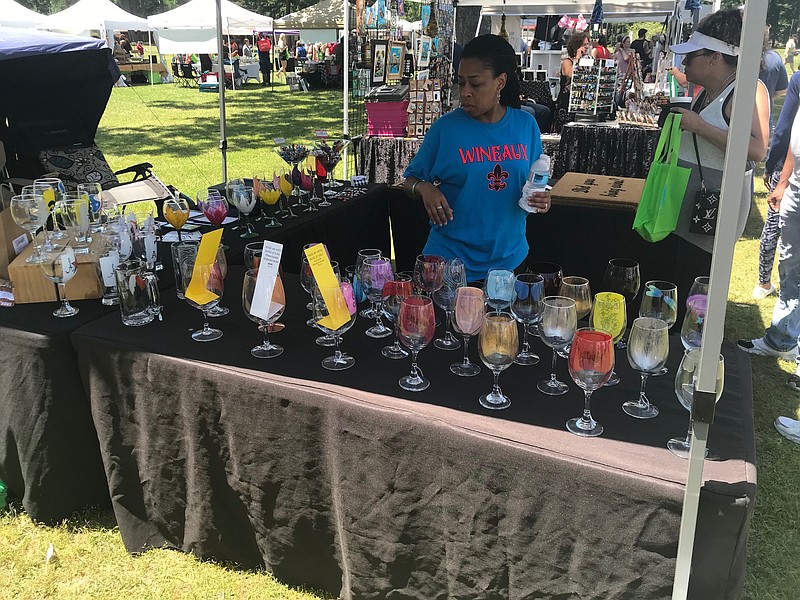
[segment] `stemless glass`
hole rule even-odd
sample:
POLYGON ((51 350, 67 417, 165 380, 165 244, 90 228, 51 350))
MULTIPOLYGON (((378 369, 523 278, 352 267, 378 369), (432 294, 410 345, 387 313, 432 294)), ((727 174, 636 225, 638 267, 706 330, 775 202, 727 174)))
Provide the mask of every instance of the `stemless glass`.
MULTIPOLYGON (((625 298, 626 306, 630 306, 633 301, 638 294, 641 285, 639 263, 634 260, 622 258, 610 259, 604 275, 604 281, 605 291, 609 291, 619 293, 625 298)), ((623 335, 616 343, 618 349, 624 349, 626 346, 623 335)))
POLYGON ((667 360, 669 352, 668 327, 663 320, 650 317, 639 317, 633 322, 627 348, 628 361, 632 368, 641 374, 641 385, 638 400, 625 402, 622 406, 624 412, 633 417, 641 419, 648 419, 656 417, 659 413, 658 408, 651 404, 645 393, 647 377, 660 372, 667 360))
POLYGON ((399 340, 412 352, 412 364, 410 374, 398 380, 400 387, 406 390, 415 392, 425 390, 430 386, 430 382, 418 367, 417 362, 417 356, 420 350, 427 346, 432 340, 435 328, 435 317, 432 299, 425 296, 412 296, 402 298, 398 320, 399 340))
POLYGON ((36 234, 36 231, 41 227, 46 227, 47 220, 49 213, 46 208, 42 199, 33 194, 28 195, 16 195, 12 197, 10 205, 11 215, 15 223, 30 233, 36 251, 26 259, 26 263, 33 264, 40 264, 46 260, 36 234))
POLYGON ((398 321, 401 303, 402 299, 407 297, 413 295, 413 287, 410 276, 397 274, 393 280, 386 282, 383 288, 382 305, 383 312, 389 321, 393 323, 395 334, 395 339, 393 344, 383 347, 381 352, 384 357, 395 360, 402 359, 410 355, 399 343, 399 323, 398 321))
POLYGON ((59 308, 52 312, 55 317, 69 317, 79 314, 79 309, 71 306, 66 297, 66 283, 70 281, 77 272, 77 263, 74 251, 70 246, 62 246, 43 249, 45 260, 40 265, 46 277, 57 284, 60 304, 59 308))
POLYGON ((454 329, 463 337, 464 356, 461 362, 453 363, 450 367, 451 372, 461 377, 472 377, 481 372, 480 366, 470 361, 468 356, 469 338, 479 333, 485 314, 484 292, 480 288, 465 286, 457 290, 454 315, 454 329))
POLYGON ((334 355, 325 358, 321 363, 324 368, 330 370, 345 370, 355 365, 355 360, 352 356, 342 353, 339 347, 341 335, 352 327, 356 319, 357 312, 352 287, 348 281, 339 282, 338 287, 325 287, 321 289, 315 285, 313 291, 313 313, 316 325, 319 329, 333 337, 334 341, 334 355), (349 315, 349 319, 342 324, 331 322, 330 312, 339 312, 349 315), (327 302, 331 303, 330 307, 327 302))
MULTIPOLYGON (((382 257, 382 251, 378 249, 371 249, 363 249, 358 252, 356 262, 356 275, 359 279, 358 286, 363 289, 363 285, 360 281, 360 274, 364 260, 371 257, 382 257)), ((369 307, 362 309, 359 314, 362 318, 370 319, 374 319, 376 313, 374 304, 371 303, 369 307)))
POLYGON ((531 263, 527 266, 527 272, 539 275, 544 279, 544 296, 558 296, 563 276, 563 272, 561 266, 555 263, 549 262, 537 262, 531 263))
POLYGON ((499 374, 511 365, 514 361, 519 349, 518 330, 517 322, 511 314, 502 312, 487 314, 483 321, 479 335, 478 343, 479 355, 483 363, 493 372, 494 378, 492 391, 479 397, 480 405, 488 409, 498 410, 508 408, 511 404, 511 400, 503 394, 499 384, 499 374))
POLYGON ((392 330, 384 325, 381 319, 382 311, 381 305, 384 285, 393 279, 393 273, 390 259, 382 257, 368 257, 361 263, 360 282, 375 311, 375 324, 364 332, 369 337, 378 339, 387 337, 392 335, 392 330))
POLYGON ((250 269, 245 274, 242 291, 242 306, 247 317, 252 321, 258 324, 259 330, 263 331, 264 335, 263 343, 250 349, 251 355, 257 358, 267 359, 276 357, 283 353, 284 348, 278 345, 272 344, 269 339, 269 332, 271 327, 283 314, 286 302, 284 289, 281 277, 277 274, 270 302, 269 318, 265 319, 260 316, 252 315, 251 310, 254 299, 258 299, 256 284, 259 271, 255 269, 250 269))
POLYGON ((92 233, 98 233, 102 230, 102 226, 100 222, 100 217, 102 206, 102 186, 98 183, 81 183, 77 185, 77 193, 84 193, 88 196, 89 206, 90 225, 89 230, 92 233))
MULTIPOLYGON (((614 292, 600 292, 595 295, 595 299, 590 318, 590 327, 609 333, 616 344, 623 336, 627 326, 627 317, 625 299, 622 295, 614 292)), ((619 384, 619 376, 613 371, 605 386, 611 386, 619 384)))
POLYGON ((215 262, 211 264, 199 265, 195 268, 195 258, 186 259, 181 265, 183 282, 184 280, 187 290, 194 275, 206 281, 205 289, 215 295, 204 303, 199 303, 185 295, 187 303, 201 311, 204 319, 203 329, 195 331, 191 334, 192 339, 199 342, 209 342, 221 338, 223 334, 221 330, 210 327, 208 311, 219 303, 224 287, 222 274, 219 265, 215 262))
MULTIPOLYGON (((650 317, 663 320, 667 325, 670 330, 677 320, 677 310, 678 294, 677 287, 674 283, 658 280, 653 280, 645 283, 644 290, 639 310, 639 317, 650 317)), ((669 371, 665 365, 658 373, 653 374, 653 376, 658 376, 666 374, 669 371)))
POLYGON ((443 350, 455 350, 461 347, 459 340, 452 334, 451 330, 457 290, 462 287, 466 286, 466 271, 464 262, 457 258, 445 262, 443 270, 443 286, 433 293, 433 299, 436 305, 445 312, 446 318, 445 335, 434 340, 434 347, 443 350))
POLYGON ((567 430, 576 435, 584 437, 595 437, 603 434, 603 427, 593 419, 590 410, 590 401, 592 393, 596 390, 604 386, 613 371, 614 363, 614 351, 612 337, 606 332, 590 328, 581 328, 576 332, 572 343, 568 365, 570 375, 577 385, 584 390, 585 397, 583 413, 581 417, 570 419, 566 424, 567 430))
POLYGON ((544 280, 540 275, 529 273, 516 276, 514 284, 514 292, 510 308, 512 314, 518 322, 522 324, 523 332, 523 347, 513 362, 520 365, 536 365, 540 360, 539 356, 532 352, 528 340, 528 326, 537 323, 541 315, 542 306, 541 302, 544 289, 544 280))
POLYGON ((179 195, 165 199, 163 206, 163 213, 164 217, 169 224, 177 230, 178 234, 178 241, 181 241, 181 230, 190 216, 190 209, 186 199, 179 195))
POLYGON ((551 373, 550 379, 540 381, 537 385, 538 390, 548 395, 562 395, 568 392, 568 386, 556 378, 557 350, 565 347, 573 340, 577 327, 577 317, 575 301, 573 299, 557 296, 549 296, 544 298, 542 316, 540 323, 540 333, 542 341, 553 350, 551 373))
POLYGON ((485 296, 485 301, 488 306, 494 309, 497 315, 503 309, 509 309, 513 297, 515 277, 512 271, 501 269, 493 269, 488 272, 486 279, 484 288, 485 296))
MULTIPOLYGON (((676 374, 675 385, 675 393, 682 406, 690 413, 688 430, 685 438, 673 438, 668 441, 667 447, 672 453, 681 458, 688 458, 691 449, 692 419, 691 415, 694 390, 697 376, 696 372, 699 364, 700 354, 700 348, 693 348, 685 351, 685 352, 676 374)), ((719 401, 724 389, 724 358, 720 354, 717 368, 715 388, 716 401, 719 401)), ((706 448, 705 456, 709 455, 706 448)))

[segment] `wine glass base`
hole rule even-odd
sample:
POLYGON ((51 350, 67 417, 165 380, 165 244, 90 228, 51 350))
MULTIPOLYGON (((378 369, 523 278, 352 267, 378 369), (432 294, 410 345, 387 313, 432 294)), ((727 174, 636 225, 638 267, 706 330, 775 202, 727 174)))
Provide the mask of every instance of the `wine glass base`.
POLYGON ((380 339, 391 336, 393 333, 392 329, 388 328, 381 324, 382 325, 375 325, 366 330, 365 334, 369 337, 376 339, 380 339))
POLYGON ((46 262, 47 258, 43 254, 36 252, 26 259, 26 264, 41 264, 46 262))
POLYGON ((251 349, 251 355, 256 358, 263 359, 273 358, 279 356, 284 352, 284 348, 278 345, 271 344, 268 346, 260 345, 251 349))
POLYGON ((284 226, 280 223, 280 222, 273 218, 271 220, 267 221, 268 222, 264 224, 265 228, 276 228, 284 226))
POLYGON ((244 233, 240 234, 240 238, 246 239, 250 239, 259 237, 259 234, 253 231, 251 232, 249 231, 244 233))
POLYGON ((657 407, 651 404, 647 405, 640 404, 637 402, 625 402, 622 406, 623 411, 630 416, 640 419, 651 419, 656 417, 660 413, 657 407))
POLYGON ((405 350, 401 347, 397 347, 393 345, 389 345, 382 348, 381 353, 384 357, 389 359, 396 360, 400 360, 407 357, 411 354, 405 350))
POLYGON ((221 317, 226 315, 230 313, 230 309, 218 305, 213 308, 207 311, 207 315, 210 317, 221 317))
POLYGON ((616 385, 619 384, 620 380, 619 376, 615 373, 617 372, 612 372, 612 374, 608 381, 604 385, 604 387, 611 387, 616 385))
POLYGON ((548 379, 541 381, 537 384, 537 389, 544 394, 554 396, 566 394, 570 388, 566 384, 557 380, 548 379))
POLYGON ((470 362, 466 363, 460 362, 459 363, 455 363, 450 366, 450 371, 458 376, 465 377, 470 377, 478 375, 481 371, 481 367, 474 363, 470 362))
POLYGON ((191 335, 192 339, 199 342, 209 342, 217 340, 223 336, 223 332, 217 329, 211 328, 205 330, 205 329, 196 331, 191 335))
POLYGON ((284 220, 289 220, 298 219, 299 217, 298 215, 294 215, 296 214, 290 212, 290 213, 284 216, 284 220))
POLYGON ((408 375, 401 378, 398 382, 401 388, 408 391, 416 392, 425 390, 430 386, 430 382, 426 377, 408 375))
POLYGON ((53 316, 61 318, 65 318, 75 316, 80 312, 79 309, 72 306, 68 304, 67 306, 61 306, 57 309, 52 312, 53 316))
POLYGON ((333 205, 327 200, 327 199, 323 199, 318 205, 320 207, 329 207, 333 205))
POLYGON ((622 339, 614 346, 618 349, 622 350, 627 349, 627 341, 624 339, 622 339))
POLYGON ((665 375, 670 371, 667 367, 662 367, 659 371, 650 375, 652 377, 657 377, 665 375))
POLYGON ((461 343, 455 338, 447 336, 441 338, 437 338, 434 342, 434 346, 439 349, 447 351, 456 350, 461 348, 461 343))
POLYGON ((511 404, 511 400, 503 394, 488 393, 479 397, 479 402, 482 407, 492 410, 500 410, 508 408, 511 404))
MULTIPOLYGON (((667 447, 670 452, 676 456, 683 459, 688 459, 691 449, 691 443, 686 443, 685 438, 672 438, 667 443, 667 447)), ((705 450, 704 458, 708 457, 708 447, 705 450)))
POLYGON ((566 424, 566 429, 573 434, 584 437, 597 437, 603 433, 604 429, 601 425, 592 419, 587 424, 579 417, 568 420, 566 424))
POLYGON ((309 318, 306 322, 306 325, 312 328, 316 328, 316 322, 313 318, 309 318))
POLYGON ((346 354, 341 354, 338 359, 334 356, 326 357, 321 363, 324 369, 337 371, 348 369, 355 365, 355 358, 346 354))
POLYGON ((335 347, 335 339, 332 337, 328 337, 323 335, 315 339, 315 343, 320 346, 325 347, 335 347))
POLYGON ((527 352, 521 352, 515 357, 514 364, 525 366, 529 366, 537 364, 540 362, 539 356, 533 353, 527 352))

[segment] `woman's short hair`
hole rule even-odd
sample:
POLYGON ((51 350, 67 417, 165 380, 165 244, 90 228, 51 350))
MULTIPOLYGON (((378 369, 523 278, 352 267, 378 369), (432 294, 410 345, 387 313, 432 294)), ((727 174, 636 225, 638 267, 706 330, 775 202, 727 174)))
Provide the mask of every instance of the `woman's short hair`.
MULTIPOLYGON (((740 44, 742 25, 742 14, 740 9, 735 8, 733 9, 721 10, 707 16, 699 22, 696 29, 698 32, 738 47, 740 44)), ((736 65, 739 57, 723 54, 723 59, 730 65, 736 65)))
POLYGON ((500 104, 520 109, 520 86, 517 74, 517 62, 518 58, 513 48, 508 41, 498 35, 486 34, 474 38, 467 43, 462 50, 461 59, 476 59, 482 62, 492 73, 495 78, 502 73, 506 73, 507 79, 505 87, 500 92, 500 104))
POLYGON ((587 34, 575 32, 570 38, 567 44, 567 53, 570 58, 576 58, 578 49, 582 47, 588 38, 587 34))

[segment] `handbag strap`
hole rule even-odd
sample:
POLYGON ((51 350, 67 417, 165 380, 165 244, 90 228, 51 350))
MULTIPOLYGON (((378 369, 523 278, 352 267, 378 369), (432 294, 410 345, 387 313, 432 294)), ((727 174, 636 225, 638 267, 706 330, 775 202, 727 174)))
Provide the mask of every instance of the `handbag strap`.
POLYGON ((701 188, 705 190, 704 176, 703 178, 702 168, 700 162, 698 147, 695 133, 692 134, 693 144, 694 148, 697 162, 698 170, 700 177, 701 188))

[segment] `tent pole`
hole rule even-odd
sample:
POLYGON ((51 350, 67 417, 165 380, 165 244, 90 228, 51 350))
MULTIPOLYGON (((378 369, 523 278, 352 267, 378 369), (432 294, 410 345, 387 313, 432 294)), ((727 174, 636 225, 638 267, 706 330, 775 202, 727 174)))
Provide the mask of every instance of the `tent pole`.
MULTIPOLYGON (((151 86, 154 85, 153 76, 153 65, 152 60, 148 54, 148 58, 150 73, 150 82, 151 86)), ((148 26, 148 48, 152 48, 151 30, 148 26)))
POLYGON ((683 600, 687 598, 701 487, 703 482, 704 456, 709 426, 714 416, 717 365, 724 332, 724 325, 734 249, 738 207, 744 182, 744 166, 746 162, 748 146, 734 141, 748 139, 751 130, 767 6, 766 2, 745 3, 736 80, 725 157, 716 235, 714 241, 709 287, 698 374, 692 409, 693 431, 681 522, 672 599, 683 600))
POLYGON ((216 8, 216 24, 218 55, 218 68, 219 72, 218 77, 219 103, 220 125, 220 140, 219 147, 221 152, 222 164, 222 181, 227 191, 227 147, 226 128, 225 105, 225 79, 223 53, 223 41, 222 18, 221 0, 215 0, 216 8))
MULTIPOLYGON (((344 12, 344 17, 343 21, 344 27, 344 34, 343 45, 344 43, 342 72, 343 80, 343 133, 345 138, 349 138, 349 78, 350 74, 349 67, 349 0, 343 0, 344 12)), ((348 174, 348 158, 347 156, 348 148, 345 149, 344 172, 344 180, 349 179, 348 174)))
POLYGON ((229 61, 232 68, 232 88, 235 92, 236 89, 235 84, 236 73, 233 69, 233 62, 234 60, 230 50, 231 46, 231 43, 229 29, 229 21, 225 24, 227 25, 226 29, 226 33, 228 42, 229 54, 229 61))

